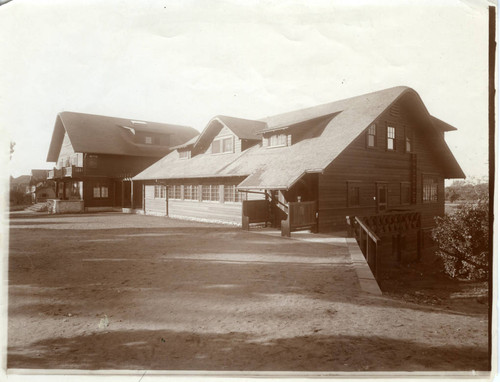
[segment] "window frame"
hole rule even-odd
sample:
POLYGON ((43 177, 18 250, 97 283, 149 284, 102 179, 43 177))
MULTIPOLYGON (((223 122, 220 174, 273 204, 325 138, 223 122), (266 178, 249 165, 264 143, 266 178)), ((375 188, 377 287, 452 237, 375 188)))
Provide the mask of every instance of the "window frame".
POLYGON ((92 198, 95 199, 108 199, 109 197, 109 186, 110 185, 97 182, 94 182, 92 186, 92 198), (97 189, 97 194, 96 192, 97 189))
POLYGON ((265 138, 266 140, 267 138, 267 147, 269 148, 284 147, 288 146, 288 134, 284 133, 275 133, 277 134, 272 134, 265 138))
POLYGON ((154 187, 154 199, 166 199, 166 186, 161 184, 155 184, 154 187))
POLYGON ((439 176, 434 174, 422 174, 422 184, 421 188, 422 192, 422 196, 421 198, 423 204, 434 204, 439 203, 439 176))
POLYGON ((377 144, 377 125, 374 123, 367 128, 366 133, 366 147, 372 149, 376 148, 377 144), (370 144, 370 138, 373 137, 373 144, 370 144))
POLYGON ((357 180, 351 180, 347 181, 347 207, 350 208, 357 208, 361 207, 361 181, 357 180), (357 196, 356 200, 353 201, 353 190, 357 190, 354 192, 358 195, 357 196))
POLYGON ((395 126, 387 125, 387 126, 386 147, 387 151, 396 151, 396 128, 395 126), (392 147, 388 147, 390 146, 390 142, 392 147), (393 134, 390 133, 392 132, 393 134))
POLYGON ((411 131, 407 126, 405 129, 405 152, 408 153, 412 153, 413 145, 413 139, 411 131))
POLYGON ((227 135, 219 137, 218 137, 213 140, 210 146, 210 152, 212 155, 225 154, 234 153, 235 142, 234 141, 234 136, 232 135, 227 135), (230 142, 230 145, 226 148, 225 142, 230 142), (216 148, 216 146, 218 151, 214 152, 214 148, 216 148))
POLYGON ((237 189, 237 185, 233 184, 225 184, 224 186, 223 184, 224 191, 224 195, 223 202, 226 203, 241 203, 242 199, 242 195, 241 194, 237 189))
POLYGON ((178 151, 179 153, 179 159, 190 159, 190 150, 180 150, 178 151))

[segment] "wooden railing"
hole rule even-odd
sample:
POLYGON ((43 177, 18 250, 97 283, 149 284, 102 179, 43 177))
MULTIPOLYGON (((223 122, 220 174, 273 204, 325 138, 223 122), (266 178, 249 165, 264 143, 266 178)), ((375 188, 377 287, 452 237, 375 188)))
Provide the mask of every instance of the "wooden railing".
POLYGON ((287 219, 281 222, 281 235, 289 237, 293 231, 301 229, 310 229, 314 232, 317 232, 318 227, 317 214, 317 201, 311 201, 307 202, 290 202, 288 205, 288 214, 287 219))
POLYGON ((242 228, 248 230, 250 229, 250 224, 257 223, 263 223, 266 227, 269 220, 269 200, 244 200, 242 203, 242 228))
POLYGON ((379 280, 379 276, 381 267, 381 254, 378 250, 378 246, 384 237, 392 237, 392 253, 397 256, 398 261, 401 261, 401 254, 406 238, 407 232, 412 231, 416 233, 417 241, 417 259, 420 260, 423 247, 422 242, 421 215, 419 212, 395 212, 359 217, 352 216, 348 217, 348 224, 350 225, 351 233, 356 239, 376 279, 379 280))
POLYGON ((63 176, 68 177, 83 175, 83 167, 74 166, 70 166, 68 167, 64 167, 63 170, 63 176))
POLYGON ((350 221, 353 233, 373 274, 378 281, 379 279, 379 274, 381 266, 381 257, 378 251, 378 246, 381 240, 377 234, 358 217, 350 217, 351 221, 350 221))

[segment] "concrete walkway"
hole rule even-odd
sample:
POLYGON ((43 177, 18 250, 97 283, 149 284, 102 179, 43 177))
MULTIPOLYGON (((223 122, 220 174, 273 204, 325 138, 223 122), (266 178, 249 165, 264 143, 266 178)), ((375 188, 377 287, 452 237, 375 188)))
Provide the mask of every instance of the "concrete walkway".
MULTIPOLYGON (((377 282, 368 265, 362 252, 355 239, 347 237, 347 232, 343 231, 333 232, 329 234, 312 233, 309 231, 300 231, 292 233, 290 238, 283 238, 305 242, 332 244, 345 244, 350 255, 351 263, 353 264, 361 290, 364 292, 375 295, 382 295, 382 293, 377 282)), ((276 237, 281 237, 281 231, 270 228, 262 228, 250 231, 253 232, 276 237)))

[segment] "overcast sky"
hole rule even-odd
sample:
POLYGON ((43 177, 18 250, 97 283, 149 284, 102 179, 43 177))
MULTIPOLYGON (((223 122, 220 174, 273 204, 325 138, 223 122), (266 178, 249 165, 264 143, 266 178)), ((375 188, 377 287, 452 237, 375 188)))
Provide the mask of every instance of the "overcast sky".
POLYGON ((487 176, 487 84, 488 2, 484 1, 399 1, 395 7, 394 1, 229 1, 152 0, 148 1, 74 1, 14 0, 0 7, 0 125, 5 151, 9 140, 16 141, 15 151, 9 165, 9 172, 15 176, 29 173, 32 168, 52 168, 46 157, 57 113, 64 110, 187 125, 202 130, 211 117, 220 114, 252 119, 280 113, 399 85, 409 85, 419 93, 430 113, 456 127, 459 131, 447 133, 447 141, 467 176, 487 176))

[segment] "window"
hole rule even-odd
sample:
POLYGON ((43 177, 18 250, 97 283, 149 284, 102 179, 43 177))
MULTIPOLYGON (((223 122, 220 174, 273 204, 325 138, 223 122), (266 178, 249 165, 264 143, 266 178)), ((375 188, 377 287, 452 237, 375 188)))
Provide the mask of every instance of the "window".
POLYGON ((150 136, 145 136, 145 143, 148 144, 153 144, 153 138, 150 136))
POLYGON ((438 201, 438 185, 437 178, 432 176, 425 176, 424 174, 422 183, 423 187, 422 194, 424 204, 425 203, 437 203, 438 201))
POLYGON ((233 149, 233 144, 234 138, 231 136, 225 138, 217 139, 212 142, 211 149, 212 154, 225 153, 230 153, 234 152, 233 149))
POLYGON ((219 201, 219 185, 203 185, 202 188, 202 201, 219 201))
POLYGON ((412 203, 411 202, 411 192, 410 183, 408 182, 402 182, 401 184, 401 188, 400 192, 401 194, 401 198, 400 203, 403 205, 412 203))
POLYGON ((179 151, 179 158, 182 159, 186 159, 190 158, 190 151, 188 150, 182 150, 184 151, 179 151))
POLYGON ((268 146, 271 147, 286 146, 287 144, 287 135, 282 133, 281 134, 277 134, 271 135, 268 139, 268 146))
POLYGON ((108 186, 97 183, 96 182, 93 186, 93 198, 108 198, 108 186))
POLYGON ((168 195, 169 199, 181 199, 181 186, 179 185, 170 185, 168 189, 168 195))
POLYGON ((406 136, 406 152, 410 153, 412 149, 412 145, 411 138, 409 136, 406 136))
POLYGON ((241 197, 241 193, 237 191, 236 185, 224 185, 224 202, 241 202, 242 198, 241 197))
POLYGON ((360 182, 358 181, 349 181, 347 184, 347 190, 348 194, 347 197, 348 207, 355 207, 360 206, 360 182))
POLYGON ((390 150, 395 150, 395 144, 396 134, 395 127, 388 126, 387 129, 387 149, 390 150))
POLYGON ((166 186, 162 185, 155 185, 154 188, 154 198, 165 199, 166 195, 166 186))
POLYGON ((90 168, 97 168, 98 162, 98 156, 96 155, 88 155, 87 158, 87 166, 90 168))
POLYGON ((196 185, 185 185, 184 188, 184 199, 187 200, 198 200, 198 186, 196 185))
POLYGON ((366 140, 367 147, 375 147, 376 141, 376 126, 377 125, 373 124, 369 126, 367 131, 366 136, 367 142, 366 140))

